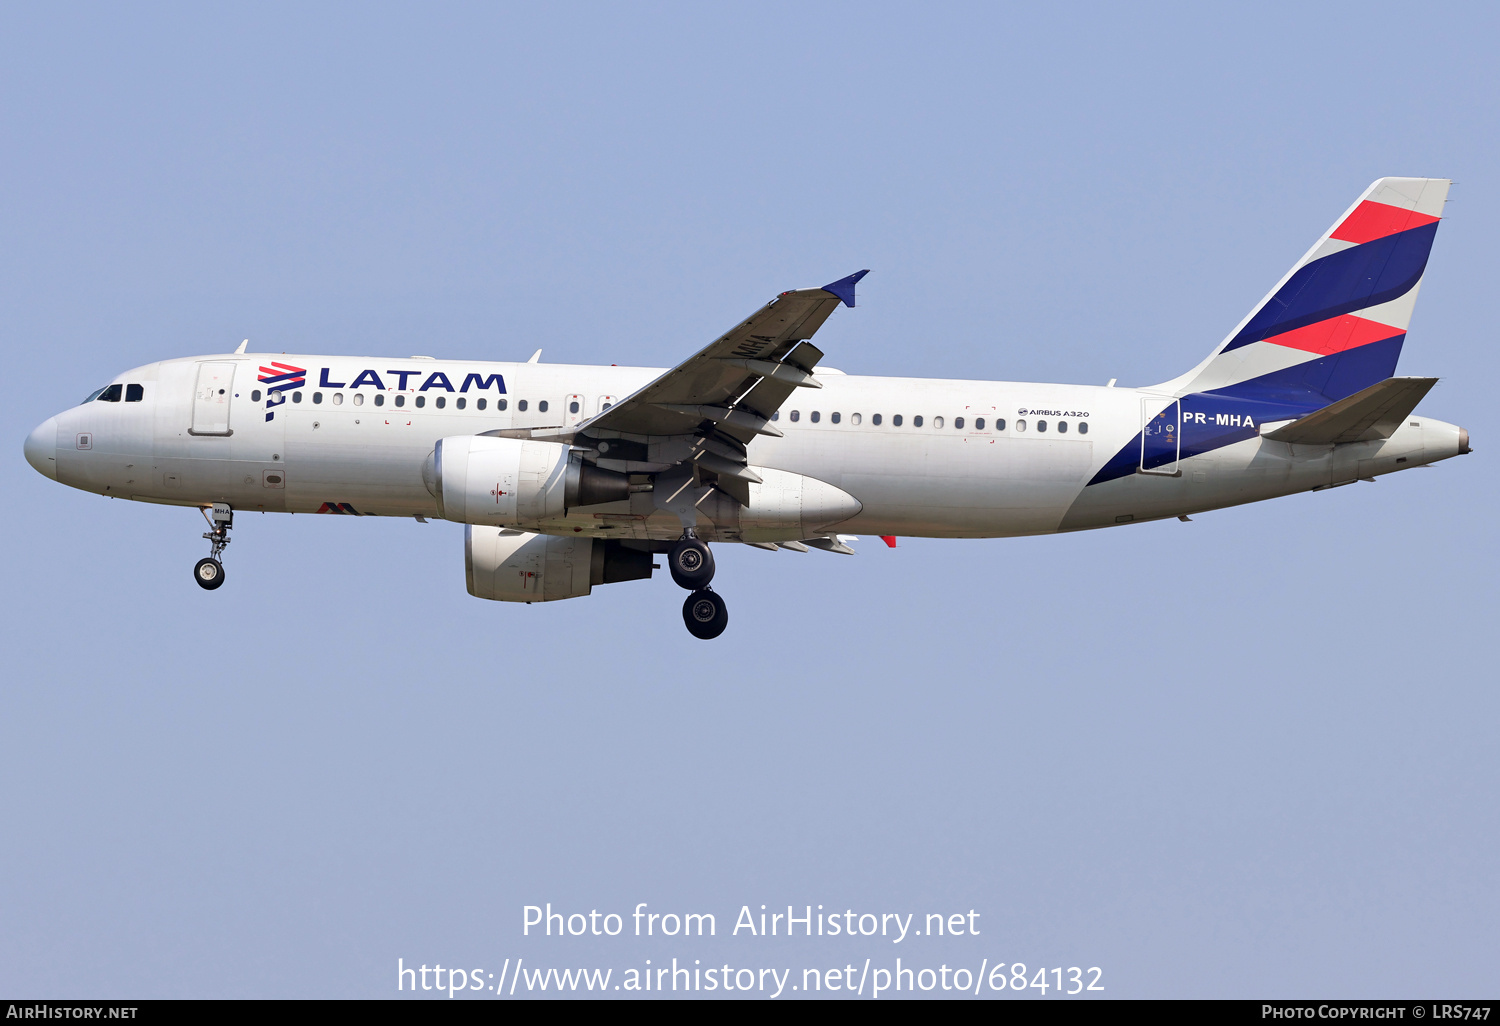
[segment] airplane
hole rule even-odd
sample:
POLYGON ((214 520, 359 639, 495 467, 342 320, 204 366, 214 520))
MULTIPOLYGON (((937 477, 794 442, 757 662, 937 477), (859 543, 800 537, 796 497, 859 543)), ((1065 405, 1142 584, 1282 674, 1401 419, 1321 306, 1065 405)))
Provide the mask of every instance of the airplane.
POLYGON ((480 599, 533 603, 586 596, 596 586, 649 578, 664 554, 673 581, 688 591, 681 614, 693 637, 716 639, 729 622, 709 542, 852 554, 854 536, 980 538, 1038 535, 1142 523, 1371 479, 1471 452, 1466 429, 1413 413, 1437 378, 1393 376, 1450 183, 1447 179, 1383 178, 1375 181, 1200 364, 1168 382, 1142 387, 859 376, 824 367, 812 336, 840 304, 854 308, 861 271, 824 286, 785 292, 674 369, 542 364, 539 352, 525 363, 246 353, 173 358, 130 370, 31 431, 23 450, 32 467, 58 483, 110 497, 201 509, 211 552, 192 571, 202 589, 216 590, 225 580, 222 558, 236 510, 444 519, 464 524, 467 591, 480 599))

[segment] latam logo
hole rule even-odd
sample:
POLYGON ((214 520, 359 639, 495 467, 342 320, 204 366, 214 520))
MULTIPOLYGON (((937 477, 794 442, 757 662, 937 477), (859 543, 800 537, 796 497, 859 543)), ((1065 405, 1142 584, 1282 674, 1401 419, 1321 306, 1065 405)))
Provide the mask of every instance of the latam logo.
POLYGON ((260 366, 258 381, 267 386, 266 414, 265 421, 272 421, 274 417, 274 409, 286 402, 286 392, 305 387, 306 369, 273 361, 270 366, 260 366))
MULTIPOLYGON (((448 392, 468 393, 472 388, 478 391, 494 389, 503 396, 507 391, 503 377, 499 373, 486 375, 470 372, 464 378, 457 389, 444 371, 431 372, 419 386, 410 386, 407 381, 426 372, 417 370, 389 369, 384 372, 395 379, 394 389, 405 391, 411 389, 417 391, 442 390, 448 392)), ((287 401, 287 393, 306 387, 307 369, 273 361, 269 366, 261 366, 258 381, 266 386, 266 422, 274 419, 275 409, 287 401)), ((337 389, 357 389, 367 386, 383 391, 388 387, 378 371, 364 368, 349 383, 332 381, 328 366, 320 369, 318 385, 322 388, 337 389)))
MULTIPOLYGON (((462 381, 461 387, 455 388, 445 371, 438 371, 429 374, 420 386, 414 386, 416 391, 439 389, 449 392, 468 393, 472 387, 482 392, 492 387, 502 394, 507 393, 503 377, 499 374, 482 375, 477 373, 469 373, 462 381)), ((384 391, 387 387, 377 370, 364 369, 349 383, 330 381, 330 368, 323 367, 320 374, 319 387, 334 389, 350 388, 357 389, 367 385, 384 391)), ((388 370, 384 372, 396 378, 395 389, 404 391, 413 388, 407 383, 410 378, 422 376, 423 370, 388 370)))

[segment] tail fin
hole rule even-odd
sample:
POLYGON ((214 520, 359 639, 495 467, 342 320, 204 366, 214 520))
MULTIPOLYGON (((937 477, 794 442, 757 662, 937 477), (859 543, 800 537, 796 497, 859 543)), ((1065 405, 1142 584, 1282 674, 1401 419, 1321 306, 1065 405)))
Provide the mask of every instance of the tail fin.
POLYGON ((1385 178, 1375 181, 1199 367, 1162 387, 1178 395, 1206 392, 1317 409, 1358 392, 1393 375, 1450 183, 1447 179, 1385 178))

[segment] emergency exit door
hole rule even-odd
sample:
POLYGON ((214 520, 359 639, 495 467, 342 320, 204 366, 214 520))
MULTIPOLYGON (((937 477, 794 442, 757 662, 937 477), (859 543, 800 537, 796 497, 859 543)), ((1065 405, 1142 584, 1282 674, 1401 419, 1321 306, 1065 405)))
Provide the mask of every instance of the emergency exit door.
POLYGON ((232 434, 230 423, 230 410, 233 394, 232 385, 236 364, 231 362, 202 362, 198 366, 191 425, 188 434, 200 436, 227 436, 232 434))

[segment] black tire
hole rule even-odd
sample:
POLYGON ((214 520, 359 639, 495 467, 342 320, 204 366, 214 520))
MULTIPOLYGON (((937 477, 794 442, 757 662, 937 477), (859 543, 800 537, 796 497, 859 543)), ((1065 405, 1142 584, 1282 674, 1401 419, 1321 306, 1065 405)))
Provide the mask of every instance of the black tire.
POLYGON ((212 558, 204 558, 195 565, 194 572, 194 578, 200 587, 206 590, 213 590, 218 588, 223 584, 225 575, 222 565, 216 560, 212 558))
POLYGON ((704 640, 710 640, 718 637, 725 631, 728 621, 727 608, 722 597, 711 590, 706 589, 693 592, 687 597, 683 606, 683 616, 686 627, 694 637, 704 640))
POLYGON ((707 588, 715 575, 715 565, 711 550, 704 542, 690 538, 678 541, 668 554, 668 564, 674 582, 684 589, 695 591, 707 588))

